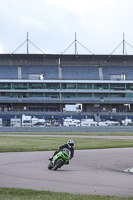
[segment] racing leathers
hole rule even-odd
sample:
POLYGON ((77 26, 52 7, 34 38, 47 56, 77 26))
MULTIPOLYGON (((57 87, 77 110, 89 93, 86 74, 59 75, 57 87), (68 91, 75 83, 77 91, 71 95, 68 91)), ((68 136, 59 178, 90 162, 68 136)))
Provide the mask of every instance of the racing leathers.
MULTIPOLYGON (((49 158, 49 160, 52 160, 54 155, 55 156, 59 151, 60 151, 65 148, 69 149, 71 152, 71 160, 73 158, 74 154, 74 150, 73 146, 70 146, 69 144, 65 144, 61 146, 58 148, 59 149, 55 151, 53 155, 53 156, 49 158)), ((69 164, 69 160, 68 162, 65 164, 69 164)))

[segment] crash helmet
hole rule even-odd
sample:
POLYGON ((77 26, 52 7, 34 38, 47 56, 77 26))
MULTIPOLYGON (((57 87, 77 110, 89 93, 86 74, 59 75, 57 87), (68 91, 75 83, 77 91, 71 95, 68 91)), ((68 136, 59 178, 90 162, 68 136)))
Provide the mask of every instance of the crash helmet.
POLYGON ((73 140, 69 140, 67 144, 71 146, 71 147, 74 146, 74 141, 73 140))

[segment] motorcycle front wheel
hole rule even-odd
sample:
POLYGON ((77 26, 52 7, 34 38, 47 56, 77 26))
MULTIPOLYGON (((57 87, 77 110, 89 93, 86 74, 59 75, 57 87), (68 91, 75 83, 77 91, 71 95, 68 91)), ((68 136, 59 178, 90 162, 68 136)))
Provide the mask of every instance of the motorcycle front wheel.
POLYGON ((54 165, 53 170, 56 170, 61 167, 64 163, 62 160, 59 160, 55 166, 54 165))
POLYGON ((53 168, 50 162, 48 165, 48 169, 51 170, 53 168))

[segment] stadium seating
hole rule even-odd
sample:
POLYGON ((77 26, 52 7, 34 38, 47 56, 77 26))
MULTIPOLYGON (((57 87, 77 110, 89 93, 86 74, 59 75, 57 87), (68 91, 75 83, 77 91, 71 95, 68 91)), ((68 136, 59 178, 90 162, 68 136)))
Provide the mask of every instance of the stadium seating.
POLYGON ((133 67, 131 66, 102 66, 103 79, 105 80, 109 80, 109 78, 110 80, 109 75, 120 75, 125 74, 126 81, 127 80, 132 80, 133 78, 133 67))
POLYGON ((58 79, 58 67, 56 66, 50 66, 46 65, 48 66, 23 66, 22 69, 22 79, 28 79, 28 75, 31 74, 39 74, 43 73, 44 75, 44 79, 58 79))
POLYGON ((11 66, 5 65, 7 66, 0 66, 0 79, 17 79, 18 77, 18 67, 16 66, 11 66))
MULTIPOLYGON (((99 80, 100 78, 98 66, 78 66, 74 65, 76 66, 61 66, 62 72, 62 79, 65 80, 99 80)), ((38 74, 38 75, 42 73, 44 74, 44 79, 55 79, 55 80, 59 79, 59 76, 58 65, 42 65, 38 66, 21 66, 21 71, 22 75, 21 78, 24 79, 30 79, 29 76, 30 75, 34 74, 38 74)), ((110 79, 110 75, 120 75, 125 74, 125 79, 128 80, 132 80, 133 78, 133 70, 132 66, 101 66, 103 78, 103 80, 108 80, 110 79)), ((18 66, 11 66, 7 65, 5 66, 0 66, 0 71, 1 71, 0 75, 0 79, 18 79, 18 66)))
POLYGON ((62 66, 62 78, 68 80, 78 80, 76 79, 81 80, 97 80, 99 79, 99 75, 98 68, 97 66, 62 66))

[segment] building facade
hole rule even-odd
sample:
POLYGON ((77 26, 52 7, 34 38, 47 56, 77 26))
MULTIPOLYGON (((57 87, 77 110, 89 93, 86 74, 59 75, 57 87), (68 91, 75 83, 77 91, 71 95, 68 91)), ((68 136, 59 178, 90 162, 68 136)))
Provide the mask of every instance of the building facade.
POLYGON ((27 112, 63 112, 66 104, 80 104, 82 108, 82 112, 113 112, 111 111, 120 112, 133 112, 133 56, 129 56, 125 55, 121 56, 117 55, 61 55, 24 54, 0 54, 0 111, 3 112, 27 112))

